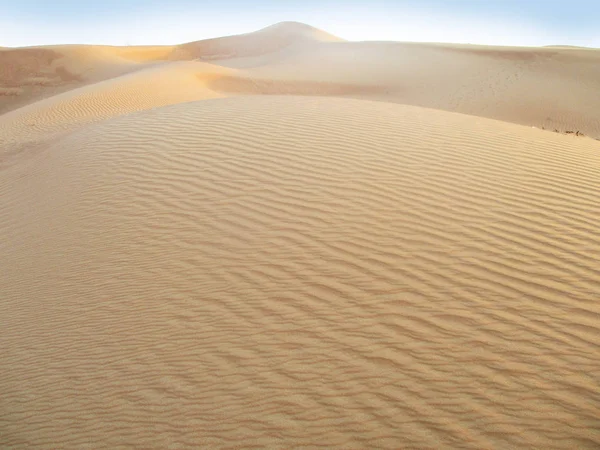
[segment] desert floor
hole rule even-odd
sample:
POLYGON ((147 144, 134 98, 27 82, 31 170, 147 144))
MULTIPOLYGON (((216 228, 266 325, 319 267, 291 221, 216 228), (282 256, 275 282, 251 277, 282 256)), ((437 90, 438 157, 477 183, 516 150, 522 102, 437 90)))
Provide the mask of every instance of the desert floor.
POLYGON ((56 46, 0 49, 0 448, 470 448, 600 448, 600 50, 565 48, 516 48, 382 42, 348 42, 306 25, 289 22, 251 33, 171 46, 142 47, 56 46))

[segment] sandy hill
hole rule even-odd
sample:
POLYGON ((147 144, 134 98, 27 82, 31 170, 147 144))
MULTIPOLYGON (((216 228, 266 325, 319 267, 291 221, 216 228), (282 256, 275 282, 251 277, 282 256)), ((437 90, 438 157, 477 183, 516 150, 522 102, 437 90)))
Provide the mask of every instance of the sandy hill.
POLYGON ((86 85, 112 78, 151 66, 161 59, 166 59, 174 47, 118 47, 78 45, 62 45, 56 46, 0 49, 0 114, 51 96, 86 85))
MULTIPOLYGON (((600 51, 563 48, 516 48, 462 45, 379 42, 346 42, 307 25, 286 21, 253 33, 194 42, 178 46, 134 47, 58 46, 51 47, 0 50, 0 112, 6 112, 81 87, 161 66, 167 72, 170 63, 178 71, 177 61, 195 60, 237 70, 234 75, 217 68, 218 76, 213 76, 206 66, 199 66, 198 73, 202 83, 209 77, 215 93, 208 96, 260 94, 330 95, 415 105, 497 119, 560 132, 578 132, 600 139, 600 51)), ((198 93, 190 88, 190 100, 198 100, 198 93)), ((152 96, 156 93, 151 88, 148 95, 152 96)))
POLYGON ((263 66, 250 69, 249 78, 262 80, 309 81, 326 81, 331 84, 361 86, 368 94, 351 96, 446 110, 491 118, 558 131, 578 131, 600 138, 600 120, 597 112, 600 106, 600 51, 538 48, 515 48, 459 45, 396 43, 388 42, 341 42, 337 43, 315 43, 285 54, 263 66))
POLYGON ((341 39, 305 24, 294 22, 282 22, 255 32, 193 42, 175 46, 133 46, 123 47, 76 45, 64 45, 40 47, 14 48, 0 48, 0 113, 15 109, 26 104, 85 85, 115 77, 153 66, 160 61, 195 60, 211 60, 236 57, 238 58, 265 55, 300 43, 341 41, 341 39))
POLYGON ((597 448, 600 444, 600 305, 600 203, 599 54, 595 50, 510 48, 455 45, 341 41, 306 25, 286 22, 249 34, 173 46, 139 47, 59 46, 0 50, 2 88, 0 126, 0 447, 5 448, 360 448, 597 448), (552 132, 583 131, 586 136, 552 132))
POLYGON ((179 45, 170 58, 181 59, 199 58, 205 60, 212 60, 263 55, 280 50, 295 44, 309 42, 339 42, 343 40, 306 24, 295 22, 282 22, 251 33, 210 39, 179 45))

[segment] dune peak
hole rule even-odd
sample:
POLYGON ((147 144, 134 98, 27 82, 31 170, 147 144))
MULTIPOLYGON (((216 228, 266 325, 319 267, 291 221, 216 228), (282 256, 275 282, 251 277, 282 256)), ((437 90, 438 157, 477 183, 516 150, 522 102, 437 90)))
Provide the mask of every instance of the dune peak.
POLYGON ((293 21, 282 21, 266 27, 261 30, 276 30, 297 31, 307 31, 309 30, 322 31, 312 26, 301 22, 293 21))
POLYGON ((257 31, 257 33, 273 33, 282 34, 290 36, 296 36, 300 38, 310 38, 319 41, 323 40, 332 41, 330 40, 339 41, 342 39, 323 30, 301 22, 291 21, 282 21, 269 26, 257 31))

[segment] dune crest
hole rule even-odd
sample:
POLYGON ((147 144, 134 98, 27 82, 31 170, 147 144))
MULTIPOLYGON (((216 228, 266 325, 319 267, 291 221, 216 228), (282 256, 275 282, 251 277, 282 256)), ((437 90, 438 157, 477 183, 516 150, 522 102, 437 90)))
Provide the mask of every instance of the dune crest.
POLYGON ((237 71, 197 61, 183 61, 166 65, 155 66, 68 91, 34 103, 0 116, 0 157, 3 153, 1 144, 6 143, 15 146, 21 146, 47 139, 54 135, 76 130, 83 125, 139 111, 177 103, 228 96, 223 92, 210 88, 213 78, 235 76, 237 71))
POLYGON ((232 58, 258 56, 282 50, 294 44, 317 42, 338 42, 343 40, 306 24, 295 22, 282 22, 254 32, 240 35, 229 36, 192 42, 178 46, 169 58, 174 59, 183 59, 198 58, 202 60, 216 60, 232 58))

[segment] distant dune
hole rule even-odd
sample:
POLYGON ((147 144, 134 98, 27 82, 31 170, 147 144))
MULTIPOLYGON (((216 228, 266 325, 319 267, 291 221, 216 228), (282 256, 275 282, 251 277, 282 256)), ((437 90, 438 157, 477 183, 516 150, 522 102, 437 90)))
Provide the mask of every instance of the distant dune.
MULTIPOLYGON (((165 72, 176 61, 209 61, 213 66, 199 65, 196 70, 201 80, 213 76, 214 65, 238 70, 234 77, 218 68, 217 74, 227 74, 229 82, 216 80, 213 86, 218 93, 207 94, 208 98, 236 94, 288 94, 340 96, 415 105, 490 118, 562 132, 575 131, 600 139, 600 128, 597 111, 600 107, 600 51, 559 48, 518 48, 463 45, 378 42, 347 42, 304 24, 285 22, 251 33, 188 43, 177 46, 134 47, 62 46, 0 50, 0 113, 14 110, 33 102, 84 86, 162 65, 165 72)), ((198 93, 191 87, 188 100, 198 100, 198 93)))
POLYGON ((173 46, 133 46, 123 47, 70 45, 20 48, 8 48, 0 50, 0 113, 5 112, 49 95, 54 95, 83 85, 108 79, 155 65, 159 61, 163 62, 178 60, 216 60, 225 58, 257 56, 272 53, 300 43, 335 42, 341 39, 307 25, 295 22, 284 22, 266 28, 253 33, 210 39, 173 46), (19 99, 22 94, 26 100, 19 99))
POLYGON ((157 47, 57 46, 0 50, 0 338, 0 447, 5 448, 496 448, 598 448, 600 444, 600 231, 600 53, 591 50, 345 41, 304 24, 285 22, 249 34, 157 47))
POLYGON ((307 25, 295 22, 283 22, 252 33, 205 40, 184 44, 177 47, 170 56, 170 58, 182 59, 197 58, 208 60, 215 60, 227 58, 234 58, 263 55, 284 49, 288 47, 302 43, 327 42, 339 42, 341 39, 307 25))
POLYGON ((578 49, 582 49, 597 50, 597 49, 590 47, 579 46, 567 45, 547 45, 546 48, 563 48, 578 49))

